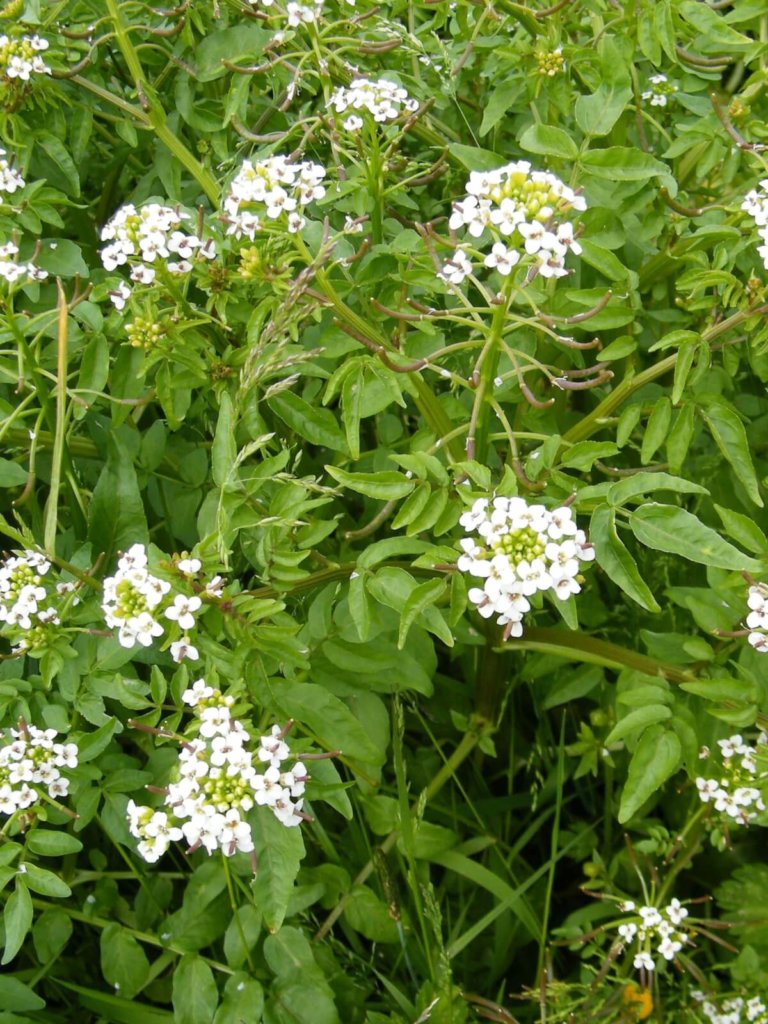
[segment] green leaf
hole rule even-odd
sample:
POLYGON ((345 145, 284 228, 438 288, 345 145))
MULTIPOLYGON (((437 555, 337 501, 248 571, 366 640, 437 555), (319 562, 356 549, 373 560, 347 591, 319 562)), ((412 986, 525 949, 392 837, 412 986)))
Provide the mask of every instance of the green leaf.
POLYGON ((297 874, 305 851, 301 829, 297 827, 286 827, 266 808, 258 808, 253 821, 252 830, 258 865, 256 876, 252 883, 252 890, 255 903, 261 911, 266 925, 271 932, 275 932, 280 928, 285 917, 297 874))
POLYGON ((213 440, 211 455, 211 470, 213 481, 219 489, 232 481, 230 479, 237 456, 237 450, 234 432, 235 425, 233 404, 229 395, 226 391, 221 394, 217 424, 213 440))
POLYGON ((33 942, 36 954, 41 963, 46 963, 61 953, 68 943, 73 931, 72 919, 63 910, 55 909, 46 911, 37 917, 33 929, 33 942))
POLYGON ((212 1024, 218 1003, 218 991, 211 967, 200 957, 192 954, 182 957, 175 969, 173 975, 172 999, 175 1024, 212 1024))
POLYGON ((332 412, 311 405, 298 395, 286 390, 270 397, 267 403, 272 410, 287 426, 312 444, 343 453, 348 454, 347 443, 332 412))
POLYGON ((653 503, 648 503, 636 509, 630 516, 630 528, 639 541, 651 549, 679 555, 691 561, 714 567, 739 571, 761 572, 762 564, 746 555, 719 535, 716 531, 702 523, 696 516, 679 507, 653 503))
POLYGON ((225 59, 231 62, 239 62, 246 57, 248 63, 253 63, 263 52, 266 45, 271 40, 271 33, 260 25, 246 21, 231 27, 205 34, 195 49, 195 59, 197 67, 195 78, 200 82, 207 82, 232 73, 221 63, 225 59))
POLYGON ((680 765, 682 756, 682 746, 676 734, 658 725, 649 728, 644 732, 634 752, 629 766, 627 778, 622 794, 618 818, 621 824, 626 823, 649 798, 655 794, 680 765))
POLYGON ((752 501, 759 507, 763 507, 763 501, 760 496, 758 482, 751 456, 746 430, 742 421, 734 409, 722 398, 713 395, 697 396, 698 407, 722 455, 729 463, 752 501))
POLYGON ((668 397, 664 396, 655 403, 647 422, 642 443, 640 460, 643 465, 647 465, 666 439, 672 415, 672 406, 668 397))
POLYGON ((42 895, 57 898, 65 898, 71 895, 71 889, 56 873, 39 867, 29 861, 25 866, 26 870, 25 877, 27 886, 32 890, 42 895))
POLYGON ((754 681, 749 679, 737 679, 733 677, 722 677, 724 678, 701 679, 691 682, 680 683, 681 688, 687 692, 697 695, 712 701, 721 701, 730 702, 734 701, 753 702, 759 700, 760 695, 758 687, 754 681))
POLYGON ((572 161, 576 160, 578 153, 578 148, 570 135, 562 129, 557 127, 536 123, 528 127, 518 139, 518 145, 525 151, 537 154, 556 157, 572 161))
POLYGON ((22 1011, 33 1011, 43 1009, 46 1002, 38 996, 34 991, 15 977, 10 975, 0 975, 0 1005, 3 1013, 22 1011))
POLYGON ((742 546, 751 552, 765 557, 768 553, 768 539, 763 532, 751 518, 739 512, 715 504, 714 507, 723 525, 725 532, 742 546))
POLYGON ((731 51, 738 52, 753 44, 753 40, 733 29, 720 14, 706 5, 699 3, 694 0, 685 0, 678 7, 679 12, 685 20, 701 33, 702 37, 699 41, 704 51, 721 53, 731 51))
POLYGON ((634 733, 668 719, 672 718, 672 710, 665 704, 650 704, 636 708, 618 721, 605 739, 606 745, 620 741, 634 733))
POLYGON ((648 611, 657 613, 661 610, 650 589, 641 576, 635 560, 618 536, 615 523, 615 510, 600 506, 593 514, 590 525, 590 539, 594 546, 596 562, 611 580, 633 600, 648 611))
POLYGON ((701 344, 700 340, 684 340, 680 345, 674 371, 674 378, 672 394, 672 404, 677 405, 683 396, 690 372, 701 344))
POLYGON ((141 496, 132 457, 114 433, 109 436, 107 460, 94 489, 89 508, 89 538, 96 552, 104 552, 110 560, 117 550, 125 550, 135 543, 148 543, 148 530, 141 496))
POLYGON ((26 483, 28 476, 28 471, 17 463, 5 458, 0 458, 0 488, 8 488, 22 486, 26 483))
POLYGON ((638 472, 630 475, 612 485, 607 494, 607 500, 610 505, 620 506, 635 498, 661 490, 667 490, 682 494, 709 494, 705 487, 682 478, 662 472, 638 472))
POLYGON ((37 826, 28 833, 26 840, 27 849, 36 854, 43 856, 63 856, 81 851, 83 844, 79 839, 61 830, 44 829, 37 826))
POLYGON ((484 171, 494 170, 504 165, 505 161, 503 157, 482 148, 469 146, 454 142, 448 144, 448 149, 452 156, 469 170, 484 171))
POLYGON ((264 996, 261 984, 247 974, 241 972, 237 972, 228 979, 224 989, 222 1002, 215 1015, 213 1024, 242 1024, 246 1021, 250 1024, 256 1024, 262 1017, 264 1002, 264 996))
POLYGON ((249 904, 239 906, 224 936, 224 949, 227 965, 236 969, 245 963, 256 944, 261 933, 262 923, 261 915, 257 909, 249 904))
POLYGON ((78 995, 78 1005, 94 1012, 99 1019, 107 1020, 112 1024, 174 1024, 173 1014, 148 1004, 135 1002, 69 982, 58 977, 57 983, 78 995))
MULTIPOLYGON (((49 177, 49 181, 57 187, 60 185, 76 198, 80 196, 80 182, 77 168, 65 145, 53 134, 46 132, 37 132, 34 139, 36 145, 40 147, 45 155, 44 168, 53 172, 49 175, 40 175, 49 177)), ((35 157, 39 160, 39 154, 35 153, 35 157)))
POLYGON ((595 460, 609 458, 618 453, 620 448, 612 442, 580 441, 568 448, 561 461, 562 466, 586 471, 592 468, 595 460))
POLYGON ((581 156, 581 162, 586 171, 595 177, 612 181, 642 181, 658 177, 673 196, 677 191, 676 183, 667 165, 639 149, 616 146, 603 149, 591 150, 581 156))
MULTIPOLYGON (((442 597, 446 590, 446 581, 442 579, 434 579, 417 586, 411 591, 402 608, 398 638, 398 649, 403 649, 411 627, 424 610, 432 606, 442 597)), ((424 623, 425 627, 436 633, 448 647, 453 647, 453 635, 438 612, 436 617, 430 619, 424 623), (437 619, 442 624, 443 628, 434 628, 437 619)))
POLYGON ((380 763, 384 753, 372 741, 364 723, 359 722, 342 700, 313 683, 302 683, 285 680, 273 689, 273 698, 277 711, 286 718, 297 720, 309 729, 328 750, 340 750, 348 758, 365 762, 380 763))
POLYGON ((365 370, 359 365, 354 372, 348 374, 344 379, 342 387, 342 414, 347 442, 351 456, 355 460, 360 457, 360 423, 364 412, 365 370))
POLYGON ((118 995, 131 1000, 144 986, 148 980, 150 965, 142 947, 127 929, 116 923, 109 923, 101 933, 100 942, 102 975, 118 995))
POLYGON ((414 481, 404 475, 392 470, 387 470, 374 473, 351 473, 331 465, 326 465, 325 469, 335 480, 350 490, 368 497, 381 500, 392 500, 408 496, 416 485, 414 481))
POLYGON ((53 276, 64 277, 73 277, 77 275, 84 278, 89 278, 89 268, 83 257, 80 247, 72 241, 63 238, 41 240, 41 250, 36 262, 43 269, 53 276))
POLYGON ((597 137, 607 135, 612 129, 621 116, 633 91, 629 88, 616 88, 605 85, 601 85, 594 94, 587 96, 582 95, 577 98, 574 109, 575 118, 578 125, 586 136, 597 137))
POLYGON ((399 941, 399 931, 396 923, 393 919, 386 904, 368 887, 360 885, 353 888, 346 903, 343 916, 348 925, 372 942, 395 943, 399 941))
POLYGON ((22 876, 17 876, 14 891, 7 899, 3 914, 3 922, 5 933, 5 944, 3 956, 0 965, 4 965, 13 960, 20 948, 31 926, 33 917, 33 910, 32 901, 22 876))

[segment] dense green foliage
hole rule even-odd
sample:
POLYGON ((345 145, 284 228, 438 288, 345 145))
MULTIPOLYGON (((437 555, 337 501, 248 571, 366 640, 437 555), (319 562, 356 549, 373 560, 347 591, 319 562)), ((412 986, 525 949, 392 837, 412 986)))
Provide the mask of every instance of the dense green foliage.
POLYGON ((0 1024, 94 1020, 130 1024, 404 1024, 766 1021, 756 1002, 718 1010, 725 998, 768 999, 768 868, 764 853, 768 679, 760 582, 768 580, 768 452, 766 232, 768 17, 764 0, 526 0, 349 0, 187 0, 165 10, 132 0, 1 0, 0 10, 0 386, 0 527, 8 557, 0 572, 0 892, 4 941, 0 1024), (243 807, 244 833, 209 854, 203 840, 162 841, 141 830, 160 807, 205 719, 189 688, 202 677, 251 734, 288 742, 309 773, 304 803, 243 807), (513 595, 525 614, 491 615, 488 557, 544 557, 536 517, 576 523, 544 583, 513 595), (55 730, 66 792, 34 779, 27 799, 4 751, 49 742, 35 730, 55 730), (469 556, 483 501, 517 497, 547 510, 469 556), (357 79, 387 79, 365 109, 357 79))

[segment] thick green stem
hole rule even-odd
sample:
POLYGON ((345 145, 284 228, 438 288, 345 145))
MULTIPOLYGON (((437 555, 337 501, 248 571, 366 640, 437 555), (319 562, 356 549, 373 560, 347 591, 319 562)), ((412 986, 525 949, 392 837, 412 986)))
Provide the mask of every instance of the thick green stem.
POLYGON ((58 512, 58 501, 61 482, 67 412, 68 317, 69 309, 61 282, 57 278, 58 300, 57 369, 56 404, 56 419, 49 494, 45 509, 44 530, 44 545, 47 552, 54 554, 55 550, 58 512))
POLYGON ((166 112, 155 96, 147 81, 137 53, 124 22, 117 0, 105 0, 113 24, 118 45, 125 60, 141 101, 146 111, 146 119, 158 137, 198 183, 214 207, 219 205, 219 188, 209 171, 194 156, 168 126, 166 120, 166 112))
POLYGON ((695 679, 695 674, 675 666, 669 665, 616 644, 598 639, 582 632, 546 627, 527 628, 523 637, 506 641, 503 647, 497 649, 500 653, 529 650, 550 654, 567 659, 600 665, 617 669, 631 668, 651 676, 662 676, 671 682, 689 682, 695 679))
MULTIPOLYGON (((590 412, 562 436, 563 445, 570 444, 585 440, 601 429, 607 419, 630 397, 647 384, 664 375, 675 367, 679 353, 676 352, 634 376, 626 378, 619 383, 617 387, 590 412)), ((701 334, 701 340, 707 343, 746 320, 765 311, 763 307, 759 309, 740 311, 701 334)))
POLYGON ((473 438, 468 438, 468 448, 474 439, 474 459, 485 465, 487 461, 490 428, 491 404, 491 397, 498 368, 501 350, 501 341, 503 336, 510 299, 514 287, 513 278, 510 276, 505 279, 498 306, 494 311, 487 345, 481 354, 479 372, 480 377, 475 397, 476 415, 476 427, 473 438))

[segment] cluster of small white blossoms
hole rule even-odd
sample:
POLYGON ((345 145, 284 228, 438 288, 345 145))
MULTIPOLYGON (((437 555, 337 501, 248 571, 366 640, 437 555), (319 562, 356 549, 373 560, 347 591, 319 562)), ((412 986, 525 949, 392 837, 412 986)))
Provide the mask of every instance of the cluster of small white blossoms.
MULTIPOLYGON (((550 172, 532 170, 528 161, 519 161, 488 172, 471 172, 466 185, 466 198, 453 204, 449 227, 453 232, 465 228, 472 239, 490 239, 491 249, 484 259, 484 265, 506 277, 524 256, 535 257, 530 273, 547 278, 567 276, 564 260, 569 249, 577 256, 583 251, 576 240, 573 223, 566 216, 571 211, 586 211, 586 200, 550 172)), ((438 275, 445 282, 458 285, 473 271, 473 264, 465 248, 459 245, 438 275)))
MULTIPOLYGON (((41 554, 27 549, 22 554, 9 556, 0 565, 0 622, 10 628, 17 642, 16 651, 28 649, 36 646, 45 639, 51 628, 60 625, 60 618, 57 610, 51 602, 53 598, 44 584, 44 579, 52 564, 41 554)), ((55 591, 61 596, 73 589, 73 584, 58 583, 55 591)))
POLYGON ((763 260, 765 268, 768 269, 768 179, 762 179, 759 184, 759 188, 751 190, 746 196, 740 208, 753 218, 763 244, 756 249, 763 260))
POLYGON ((78 746, 73 743, 65 744, 54 742, 58 732, 53 729, 42 730, 21 722, 19 728, 10 730, 11 742, 0 748, 0 813, 11 815, 20 810, 28 809, 39 802, 41 793, 34 787, 43 787, 50 798, 57 799, 67 796, 71 780, 62 775, 62 769, 75 769, 78 764, 78 746))
POLYGON ((632 901, 624 901, 618 906, 622 911, 633 914, 633 920, 618 926, 618 933, 624 944, 628 946, 637 942, 638 948, 633 960, 633 965, 637 970, 655 971, 654 949, 665 961, 671 961, 689 940, 690 936, 681 926, 688 916, 688 910, 674 897, 667 906, 662 908, 646 905, 637 907, 632 901))
MULTIPOLYGON (((125 264, 131 265, 130 277, 135 282, 147 285, 154 281, 158 267, 163 261, 167 272, 179 275, 189 273, 193 268, 193 259, 213 259, 216 254, 215 242, 210 239, 205 241, 197 235, 183 230, 184 222, 192 216, 182 210, 151 202, 138 209, 131 203, 121 207, 101 231, 101 239, 110 243, 99 254, 106 270, 112 271, 125 264)), ((122 286, 112 299, 118 309, 122 309, 130 292, 127 286, 122 286)))
MULTIPOLYGON (((768 586, 759 582, 758 584, 750 586, 747 601, 750 611, 746 619, 746 624, 750 631, 748 635, 748 641, 758 653, 768 653, 768 586)), ((768 243, 768 226, 766 232, 766 242, 768 243)), ((766 200, 768 205, 768 196, 766 200)))
POLYGON ((20 280, 25 278, 32 281, 44 281, 48 276, 48 272, 38 267, 33 262, 21 262, 14 258, 19 254, 19 247, 13 242, 7 242, 0 246, 0 277, 10 284, 14 284, 20 280))
POLYGON ((369 113, 375 122, 382 123, 396 120, 403 112, 414 113, 420 108, 418 101, 410 97, 405 89, 390 80, 383 78, 374 81, 364 78, 357 78, 352 81, 349 87, 338 87, 330 97, 329 105, 339 114, 352 111, 342 123, 344 128, 349 131, 358 131, 364 124, 363 114, 369 113))
POLYGON ((0 147, 0 192, 12 194, 18 190, 24 188, 25 182, 21 174, 13 168, 6 158, 7 156, 6 150, 0 147))
POLYGON ((706 997, 703 992, 694 990, 691 995, 710 1024, 768 1024, 768 1008, 760 997, 753 997, 748 999, 738 996, 723 1000, 718 1004, 706 997))
POLYGON ((41 74, 51 74, 51 69, 39 55, 50 47, 47 40, 37 35, 29 36, 25 35, 19 38, 11 38, 3 33, 0 37, 0 75, 11 81, 29 81, 32 75, 41 74))
POLYGON ((202 847, 210 854, 219 849, 227 856, 255 850, 251 830, 245 816, 255 806, 267 807, 284 826, 292 828, 301 824, 305 784, 309 776, 303 764, 297 760, 289 770, 285 764, 292 756, 282 730, 276 724, 268 735, 261 736, 255 754, 246 748, 251 736, 231 713, 233 699, 200 680, 194 683, 181 697, 193 709, 199 721, 199 738, 184 742, 179 755, 177 780, 167 787, 163 811, 129 802, 127 813, 131 833, 140 840, 137 850, 146 861, 156 862, 172 842, 184 839, 192 852, 202 847))
MULTIPOLYGON (((138 644, 147 648, 166 631, 160 618, 176 623, 183 635, 169 646, 174 662, 199 660, 199 652, 188 636, 196 625, 195 615, 203 604, 199 595, 170 594, 171 584, 149 573, 147 552, 143 544, 135 544, 118 559, 117 572, 104 580, 102 606, 107 625, 118 630, 118 642, 128 650, 138 644)), ((177 568, 188 577, 196 575, 202 569, 199 559, 185 558, 177 562, 177 568)), ((223 583, 220 577, 215 577, 203 591, 205 596, 220 597, 223 583)))
POLYGON ((641 94, 641 99, 650 101, 650 106, 666 107, 671 96, 675 94, 678 90, 678 86, 674 83, 670 82, 664 74, 659 73, 649 78, 649 84, 650 88, 641 94))
POLYGON ((594 559, 594 551, 583 530, 578 529, 569 506, 550 510, 541 505, 530 505, 521 497, 496 497, 491 500, 480 498, 459 519, 463 527, 479 535, 479 540, 468 536, 459 542, 464 553, 458 559, 458 569, 483 580, 483 586, 469 589, 468 596, 485 619, 498 614, 497 624, 505 626, 505 638, 522 636, 522 619, 531 606, 528 598, 538 592, 552 591, 558 599, 565 600, 582 590, 579 579, 580 563, 594 559))
POLYGON ((287 18, 287 26, 295 28, 303 24, 316 23, 320 18, 323 10, 324 0, 315 0, 310 4, 303 4, 290 0, 283 9, 274 6, 274 0, 247 0, 252 6, 259 5, 265 8, 273 8, 275 14, 287 18))
MULTIPOLYGON (((735 822, 746 825, 767 810, 760 791, 768 781, 768 756, 764 761, 764 767, 758 764, 758 753, 760 749, 768 755, 768 735, 760 733, 755 747, 744 741, 742 736, 737 734, 718 742, 723 763, 720 779, 697 777, 696 784, 700 798, 705 803, 712 803, 716 812, 724 814, 735 822)), ((710 751, 705 747, 700 756, 707 758, 710 751)))
POLYGON ((244 236, 253 241, 257 232, 263 229, 268 221, 277 221, 285 215, 288 231, 295 234, 304 227, 303 208, 312 201, 322 199, 325 195, 324 180, 327 172, 323 166, 309 161, 294 162, 284 155, 274 155, 255 162, 245 161, 230 186, 229 191, 223 202, 227 233, 239 239, 244 236))

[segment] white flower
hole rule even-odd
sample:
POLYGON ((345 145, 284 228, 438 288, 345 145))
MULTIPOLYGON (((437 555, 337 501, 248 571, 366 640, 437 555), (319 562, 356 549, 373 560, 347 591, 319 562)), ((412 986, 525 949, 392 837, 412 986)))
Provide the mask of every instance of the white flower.
POLYGON ((177 567, 183 574, 193 575, 197 574, 202 569, 202 563, 200 559, 191 557, 186 557, 188 558, 180 559, 177 563, 177 567))
POLYGON ((498 624, 505 626, 505 636, 518 636, 522 634, 521 619, 530 609, 528 598, 540 591, 552 591, 557 598, 564 600, 581 590, 578 574, 580 562, 594 558, 594 552, 585 535, 572 521, 570 509, 564 507, 550 511, 542 505, 528 505, 524 499, 495 497, 492 501, 479 499, 459 518, 462 527, 479 535, 479 540, 467 536, 459 541, 462 552, 456 564, 459 570, 483 581, 482 586, 469 588, 468 599, 485 619, 496 615, 498 624))
POLYGON ((195 619, 193 613, 199 609, 202 603, 200 597, 195 595, 188 597, 181 595, 176 595, 173 604, 165 610, 165 617, 178 623, 179 627, 186 632, 195 627, 195 619))
POLYGON ((175 662, 179 663, 185 660, 191 661, 195 661, 199 660, 199 651, 190 641, 189 636, 184 636, 179 640, 171 643, 170 649, 172 657, 175 662))
POLYGON ((655 968, 655 963, 651 956, 645 952, 641 952, 636 954, 633 961, 633 966, 637 969, 644 969, 648 971, 653 971, 655 968))
POLYGON ((438 276, 447 283, 458 285, 462 283, 466 276, 472 273, 472 263, 464 250, 457 248, 452 258, 444 264, 441 271, 438 276))
POLYGON ((490 254, 485 257, 484 263, 486 267, 494 268, 503 276, 508 276, 515 265, 519 262, 520 258, 519 252, 509 249, 501 242, 497 242, 493 246, 490 254))
POLYGON ((111 291, 108 293, 111 301, 118 311, 122 311, 131 295, 131 289, 123 282, 121 282, 116 290, 111 291))

